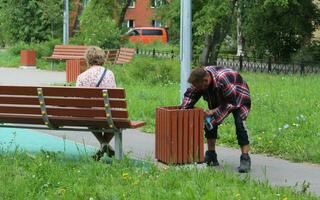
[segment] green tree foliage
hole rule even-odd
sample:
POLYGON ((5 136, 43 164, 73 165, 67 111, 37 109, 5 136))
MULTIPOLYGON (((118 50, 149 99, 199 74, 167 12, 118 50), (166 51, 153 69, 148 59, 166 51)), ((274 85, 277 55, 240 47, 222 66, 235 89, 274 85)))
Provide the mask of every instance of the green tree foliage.
MULTIPOLYGON (((313 32, 319 23, 319 12, 312 0, 199 0, 193 3, 192 7, 193 43, 193 48, 194 60, 199 59, 200 63, 204 65, 216 63, 215 62, 221 46, 227 35, 232 35, 236 37, 236 34, 230 34, 236 30, 235 3, 239 4, 243 18, 242 29, 247 51, 256 53, 260 56, 272 56, 276 59, 289 59, 291 55, 310 42, 313 32)), ((156 13, 163 18, 164 23, 169 26, 169 33, 172 41, 179 43, 180 15, 180 0, 172 0, 169 4, 165 5, 156 13)))
POLYGON ((319 23, 319 12, 312 0, 251 0, 247 1, 242 1, 242 8, 244 11, 244 22, 243 26, 244 36, 246 40, 246 44, 248 49, 255 52, 259 56, 271 56, 278 60, 289 60, 292 55, 304 46, 310 43, 310 39, 312 38, 312 34, 319 23))
MULTIPOLYGON (((235 1, 225 0, 200 0, 193 2, 192 9, 193 41, 193 48, 194 60, 198 61, 199 59, 202 64, 206 64, 214 62, 215 60, 221 44, 227 33, 229 32, 234 8, 235 1)), ((157 14, 163 18, 163 22, 169 26, 169 32, 171 41, 177 42, 179 41, 180 25, 180 0, 173 0, 168 4, 166 4, 160 8, 157 14)))
POLYGON ((119 19, 119 14, 121 11, 121 5, 118 1, 112 0, 106 0, 102 1, 98 0, 91 0, 85 9, 80 19, 80 33, 76 37, 76 43, 80 43, 88 45, 95 45, 99 46, 103 48, 114 48, 119 46, 120 40, 120 31, 118 27, 117 28, 117 23, 119 19))
POLYGON ((160 17, 161 18, 163 23, 167 25, 169 27, 168 32, 168 33, 170 37, 169 39, 171 43, 175 44, 179 44, 180 36, 180 0, 171 0, 170 3, 162 5, 161 7, 156 10, 156 15, 160 17))
POLYGON ((5 43, 14 43, 18 41, 22 41, 28 43, 45 41, 52 37, 59 37, 62 33, 62 26, 63 0, 0 0, 0 35, 5 43))

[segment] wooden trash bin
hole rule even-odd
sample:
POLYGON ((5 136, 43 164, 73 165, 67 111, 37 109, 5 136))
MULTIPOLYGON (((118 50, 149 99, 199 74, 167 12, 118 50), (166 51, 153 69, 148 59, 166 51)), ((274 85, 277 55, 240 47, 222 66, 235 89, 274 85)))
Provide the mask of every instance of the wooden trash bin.
POLYGON ((203 122, 204 114, 203 110, 198 108, 192 109, 188 109, 182 110, 177 107, 161 107, 156 109, 156 159, 161 162, 168 164, 185 164, 197 162, 203 162, 204 156, 204 126, 203 122))
POLYGON ((87 69, 86 63, 85 60, 79 59, 75 60, 67 60, 66 63, 66 78, 67 82, 76 82, 78 76, 87 69))
POLYGON ((36 51, 32 50, 21 50, 20 53, 20 61, 21 67, 36 67, 36 51))

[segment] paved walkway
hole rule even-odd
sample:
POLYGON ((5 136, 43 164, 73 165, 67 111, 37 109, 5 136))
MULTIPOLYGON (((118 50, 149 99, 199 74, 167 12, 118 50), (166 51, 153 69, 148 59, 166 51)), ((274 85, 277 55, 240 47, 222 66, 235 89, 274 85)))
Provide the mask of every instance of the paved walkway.
POLYGON ((47 71, 35 69, 30 69, 8 68, 4 68, 0 67, 0 85, 7 85, 11 84, 18 85, 45 85, 60 84, 64 84, 66 81, 66 77, 65 72, 59 72, 47 71))
MULTIPOLYGON (((310 184, 310 191, 320 196, 320 165, 307 164, 301 163, 293 163, 288 161, 262 155, 252 155, 252 167, 251 176, 257 180, 268 180, 270 184, 275 185, 291 186, 300 185, 297 189, 299 189, 304 181, 310 184)), ((64 83, 65 77, 64 72, 50 72, 35 70, 30 70, 10 69, 0 68, 0 84, 47 85, 54 83, 64 83)), ((132 157, 154 160, 154 156, 155 138, 153 134, 146 134, 136 130, 126 130, 124 132, 123 143, 125 152, 129 152, 132 157)), ((74 132, 52 131, 47 130, 45 131, 36 131, 41 133, 51 135, 89 145, 99 147, 98 143, 91 133, 81 132, 74 132)), ((217 149, 219 159, 223 166, 236 171, 239 161, 240 151, 236 149, 221 147, 217 149)))

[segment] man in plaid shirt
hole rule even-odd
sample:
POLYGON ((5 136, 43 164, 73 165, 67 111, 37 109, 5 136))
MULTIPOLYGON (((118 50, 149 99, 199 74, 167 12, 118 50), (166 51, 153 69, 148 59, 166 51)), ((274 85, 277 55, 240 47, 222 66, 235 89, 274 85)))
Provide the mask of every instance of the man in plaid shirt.
POLYGON ((249 156, 249 143, 248 136, 244 121, 248 116, 251 106, 251 100, 248 86, 239 73, 231 69, 213 66, 195 68, 191 73, 188 81, 192 86, 185 92, 183 101, 180 107, 184 109, 192 108, 201 97, 208 103, 209 110, 205 112, 206 116, 209 117, 212 126, 209 127, 205 126, 205 136, 207 140, 208 150, 205 154, 205 161, 208 165, 215 166, 219 165, 215 149, 215 145, 217 137, 218 127, 227 116, 232 113, 235 121, 237 140, 241 148, 242 154, 240 158, 240 165, 238 169, 241 173, 250 171, 251 165, 251 160, 249 156))

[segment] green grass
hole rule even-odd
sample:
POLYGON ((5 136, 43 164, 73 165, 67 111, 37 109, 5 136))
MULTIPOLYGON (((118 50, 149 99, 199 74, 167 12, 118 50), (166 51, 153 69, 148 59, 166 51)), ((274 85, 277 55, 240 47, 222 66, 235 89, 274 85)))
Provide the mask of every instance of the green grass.
POLYGON ((2 51, 4 52, 0 52, 0 66, 3 67, 16 67, 20 66, 20 56, 17 56, 12 54, 8 51, 2 51))
MULTIPOLYGON (((0 67, 19 67, 20 65, 20 55, 15 55, 11 53, 8 51, 2 51, 4 52, 0 52, 0 67)), ((65 62, 55 62, 53 69, 50 61, 47 61, 41 58, 37 58, 37 62, 36 60, 38 70, 39 69, 46 70, 56 70, 60 71, 65 70, 65 62)))
MULTIPOLYGON (((320 94, 319 89, 320 81, 320 77, 316 75, 301 76, 299 75, 275 75, 256 73, 242 73, 249 85, 251 91, 252 101, 252 109, 247 121, 253 152, 280 156, 280 157, 300 162, 304 161, 316 163, 320 163, 320 123, 318 123, 320 112, 320 94)), ((142 130, 149 132, 154 132, 155 122, 155 108, 161 106, 179 105, 179 84, 175 82, 153 84, 144 78, 143 74, 147 76, 152 73, 140 62, 140 66, 126 65, 123 67, 115 66, 110 69, 114 71, 119 86, 125 87, 129 101, 128 104, 130 117, 136 120, 144 120, 148 123, 142 130), (131 68, 136 68, 142 72, 138 77, 132 75, 131 68)), ((220 145, 225 145, 234 147, 238 147, 235 135, 235 128, 233 122, 233 118, 229 116, 219 128, 219 141, 220 145)), ((202 100, 196 106, 207 109, 206 103, 202 100)), ((136 58, 142 60, 149 65, 148 60, 144 58, 136 58)))
POLYGON ((35 156, 30 156, 24 153, 18 152, 12 153, 0 152, 0 195, 1 199, 140 199, 184 199, 217 199, 221 200, 226 199, 273 199, 288 200, 317 199, 307 193, 295 192, 290 188, 280 187, 271 187, 265 182, 257 182, 252 180, 248 177, 242 177, 227 170, 223 171, 215 170, 211 168, 205 168, 200 170, 193 167, 169 167, 165 169, 160 169, 152 164, 133 162, 132 160, 114 161, 113 165, 108 165, 102 162, 95 162, 85 157, 69 159, 60 154, 46 153, 40 153, 35 156))
MULTIPOLYGON (((301 75, 275 75, 256 73, 242 73, 250 87, 252 98, 252 110, 248 119, 248 125, 253 152, 280 156, 280 157, 296 161, 304 161, 316 163, 320 163, 320 123, 318 123, 320 112, 320 95, 319 90, 320 80, 319 76, 315 75, 299 76, 301 75)), ((179 105, 179 61, 147 58, 136 56, 132 62, 123 66, 115 65, 109 67, 115 74, 118 86, 126 88, 127 93, 130 117, 135 120, 144 120, 148 123, 142 130, 148 132, 155 132, 155 109, 160 106, 179 105)), ((238 147, 236 140, 234 127, 232 117, 228 117, 219 129, 219 144, 235 147, 238 147)), ((19 62, 19 56, 12 57, 6 52, 0 54, 0 66, 8 66, 19 62)), ((40 59, 38 62, 40 67, 45 69, 47 68, 51 69, 50 63, 40 59)), ((197 106, 207 109, 206 104, 201 100, 197 106)), ((60 63, 56 68, 63 69, 65 63, 60 63)))

